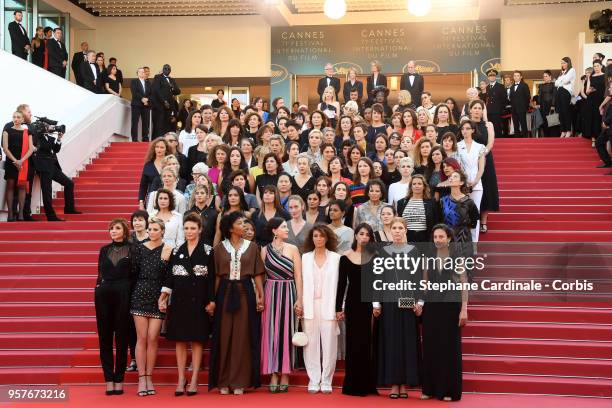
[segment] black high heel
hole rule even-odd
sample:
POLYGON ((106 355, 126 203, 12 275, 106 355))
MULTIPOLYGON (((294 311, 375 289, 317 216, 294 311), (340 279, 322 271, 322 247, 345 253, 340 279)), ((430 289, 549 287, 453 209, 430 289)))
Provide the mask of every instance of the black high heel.
POLYGON ((138 375, 139 379, 143 377, 145 377, 145 390, 138 391, 137 394, 139 397, 143 397, 148 395, 148 392, 146 388, 147 388, 146 383, 146 375, 138 375))
MULTIPOLYGON (((186 393, 188 397, 193 396, 197 394, 197 389, 196 391, 192 391, 186 390, 186 393)), ((197 384, 196 385, 197 387, 197 384)))
MULTIPOLYGON (((147 395, 156 395, 156 390, 154 389, 149 390, 147 384, 147 395)), ((145 375, 145 377, 151 377, 152 379, 152 375, 145 375)), ((151 381, 152 383, 152 380, 151 381)))
POLYGON ((187 385, 187 380, 185 380, 184 383, 183 387, 183 391, 176 391, 175 389, 175 394, 174 392, 175 397, 181 396, 185 394, 185 389, 187 385))

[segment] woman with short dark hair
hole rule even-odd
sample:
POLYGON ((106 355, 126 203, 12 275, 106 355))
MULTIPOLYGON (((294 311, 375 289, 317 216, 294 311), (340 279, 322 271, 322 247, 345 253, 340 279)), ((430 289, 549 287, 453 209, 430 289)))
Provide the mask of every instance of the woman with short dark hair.
POLYGON ((306 239, 304 248, 305 252, 302 257, 303 295, 303 328, 309 340, 304 349, 304 361, 309 380, 308 393, 316 393, 320 391, 327 394, 332 393, 332 381, 337 358, 338 326, 336 319, 335 309, 340 255, 336 253, 337 240, 335 234, 327 225, 317 224, 310 230, 306 239))
POLYGON ((103 85, 105 93, 111 94, 120 97, 121 95, 122 87, 121 83, 117 77, 118 70, 116 64, 109 64, 106 70, 106 74, 103 78, 103 85))
POLYGON ((95 290, 95 308, 101 364, 106 384, 106 395, 118 395, 123 394, 124 375, 127 365, 127 358, 129 331, 131 290, 134 279, 132 267, 133 259, 132 245, 129 241, 129 231, 127 221, 123 219, 114 219, 109 224, 108 229, 112 243, 101 247, 98 258, 98 273, 95 290), (113 342, 115 346, 115 358, 113 358, 113 342))
POLYGON ((178 372, 178 384, 174 396, 179 396, 186 392, 189 397, 197 393, 198 378, 203 350, 203 343, 207 341, 212 330, 209 318, 215 310, 214 288, 217 266, 214 260, 214 253, 211 247, 200 240, 202 226, 200 217, 196 214, 192 213, 185 216, 183 226, 186 242, 176 249, 170 261, 168 274, 158 301, 160 311, 168 313, 168 320, 166 338, 176 342, 176 356, 178 372), (187 354, 187 343, 191 343, 192 355, 192 369, 191 380, 188 387, 185 377, 187 354), (170 294, 173 299, 168 306, 170 294))

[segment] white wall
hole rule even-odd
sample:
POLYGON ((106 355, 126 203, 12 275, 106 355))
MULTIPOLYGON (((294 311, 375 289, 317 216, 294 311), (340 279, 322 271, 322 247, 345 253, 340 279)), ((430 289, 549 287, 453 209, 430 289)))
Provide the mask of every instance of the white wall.
MULTIPOLYGON (((24 103, 30 105, 33 115, 47 117, 66 125, 67 129, 58 158, 65 174, 72 177, 88 163, 91 157, 103 148, 115 134, 129 136, 130 128, 130 111, 128 102, 111 95, 97 95, 4 51, 0 51, 0 123, 4 124, 11 121, 12 115, 18 105, 24 103)), ((32 202, 32 209, 35 213, 41 205, 39 192, 34 192, 32 202)), ((3 177, 0 181, 0 194, 4 194, 4 182, 3 177)), ((59 187, 54 182, 54 191, 59 187)), ((0 207, 4 207, 4 200, 2 200, 0 207)))

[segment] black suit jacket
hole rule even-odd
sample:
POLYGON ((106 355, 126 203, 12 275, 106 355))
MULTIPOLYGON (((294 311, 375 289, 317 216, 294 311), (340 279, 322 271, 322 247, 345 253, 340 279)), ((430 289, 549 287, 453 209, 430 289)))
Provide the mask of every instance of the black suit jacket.
POLYGON ((27 33, 24 33, 25 27, 23 32, 19 25, 16 21, 12 21, 14 22, 9 23, 8 28, 11 40, 12 54, 24 58, 28 57, 25 48, 26 45, 30 45, 30 42, 28 38, 27 33))
POLYGON ((51 38, 51 39, 47 41, 48 53, 48 64, 51 68, 56 67, 64 68, 63 65, 63 61, 68 61, 68 54, 65 45, 62 41, 60 46, 55 38, 51 38))
POLYGON ((357 89, 358 93, 358 103, 360 103, 363 98, 363 83, 360 81, 356 80, 354 85, 352 87, 350 81, 347 80, 343 85, 343 93, 344 101, 345 103, 349 101, 350 99, 350 90, 353 88, 357 89))
POLYGON ((486 108, 488 113, 494 114, 501 115, 507 103, 507 95, 505 87, 501 83, 497 82, 493 86, 487 85, 486 98, 486 108))
MULTIPOLYGON (((100 69, 98 65, 94 63, 96 71, 96 76, 95 78, 90 66, 89 62, 84 62, 79 64, 79 77, 81 81, 81 86, 88 90, 92 92, 97 93, 99 89, 97 79, 100 78, 100 69)), ((76 70, 75 73, 76 76, 76 70)))
MULTIPOLYGON (((440 208, 434 199, 424 199, 423 201, 425 212, 426 217, 427 233, 430 237, 433 227, 441 220, 440 208)), ((397 215, 401 217, 408 203, 409 199, 407 197, 399 200, 397 204, 397 215)))
POLYGON ((529 107, 531 98, 529 88, 525 82, 521 81, 518 85, 515 92, 515 84, 511 85, 510 92, 510 101, 511 107, 513 112, 522 113, 527 112, 529 107))
POLYGON ((412 102, 416 107, 421 106, 421 96, 423 92, 424 88, 424 80, 423 76, 417 73, 414 74, 415 78, 414 79, 413 85, 410 84, 409 73, 406 73, 402 75, 400 83, 400 90, 407 90, 411 93, 412 102))
MULTIPOLYGON (((370 75, 367 79, 366 83, 366 87, 368 99, 372 99, 371 94, 372 90, 375 88, 373 75, 370 75)), ((385 75, 379 73, 377 78, 376 87, 378 87, 382 86, 387 87, 387 79, 385 75)))
POLYGON ((144 89, 139 79, 136 78, 131 81, 130 87, 132 96, 131 106, 144 107, 150 107, 152 102, 149 102, 149 105, 144 106, 141 99, 145 97, 151 99, 151 85, 148 80, 144 80, 145 85, 144 89))
POLYGON ((81 51, 81 52, 74 53, 72 60, 71 65, 72 70, 75 76, 76 83, 81 86, 83 86, 83 82, 80 70, 80 66, 87 62, 86 58, 86 54, 81 51))
POLYGON ((39 135, 34 135, 34 145, 38 148, 34 155, 34 166, 37 171, 50 173, 56 169, 61 171, 61 167, 57 158, 57 154, 61 148, 61 144, 56 142, 56 138, 51 136, 39 135))
MULTIPOLYGON (((327 77, 324 77, 319 80, 317 88, 317 92, 320 97, 321 102, 322 100, 322 96, 325 89, 328 85, 327 84, 327 77)), ((335 77, 331 77, 330 86, 331 86, 335 89, 336 99, 337 100, 338 99, 338 95, 340 91, 340 81, 339 79, 335 77)))
POLYGON ((154 108, 161 111, 166 109, 164 103, 165 101, 170 105, 170 109, 178 111, 178 104, 173 96, 181 94, 181 92, 174 78, 168 76, 169 82, 162 73, 155 75, 151 89, 151 101, 154 108))

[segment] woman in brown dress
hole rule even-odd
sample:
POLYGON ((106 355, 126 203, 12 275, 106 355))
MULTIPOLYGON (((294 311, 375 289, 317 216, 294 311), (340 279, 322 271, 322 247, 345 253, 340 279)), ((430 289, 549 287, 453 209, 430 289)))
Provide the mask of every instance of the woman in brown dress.
POLYGON ((263 281, 264 267, 257 245, 253 242, 243 239, 244 215, 238 212, 233 212, 223 217, 220 222, 220 229, 224 240, 215 247, 214 258, 216 273, 216 305, 210 366, 209 389, 219 388, 221 394, 229 394, 231 389, 235 395, 243 394, 245 387, 260 387, 260 313, 264 308, 263 293, 263 281))

